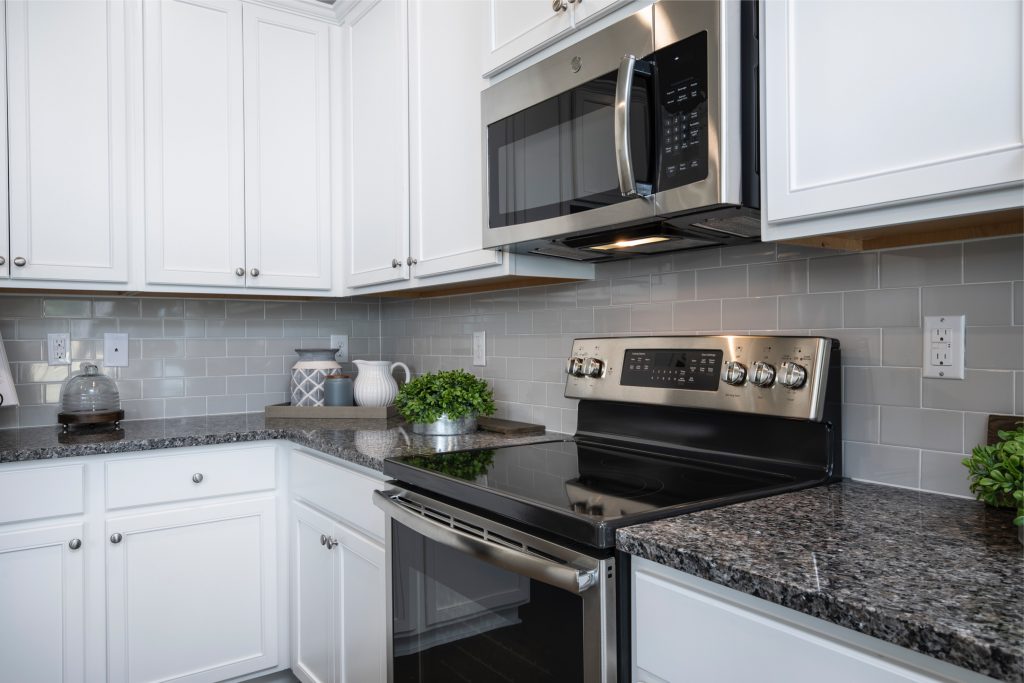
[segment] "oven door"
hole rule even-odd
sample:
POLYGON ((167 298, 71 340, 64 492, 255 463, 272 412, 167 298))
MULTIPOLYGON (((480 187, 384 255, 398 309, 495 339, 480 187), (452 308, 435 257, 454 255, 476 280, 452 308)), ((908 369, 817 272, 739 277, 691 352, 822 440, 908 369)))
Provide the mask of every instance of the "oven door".
POLYGON ((374 493, 374 503, 387 514, 388 683, 433 683, 459 680, 485 682, 499 680, 515 683, 612 683, 616 679, 614 558, 594 558, 413 492, 397 489, 374 493))

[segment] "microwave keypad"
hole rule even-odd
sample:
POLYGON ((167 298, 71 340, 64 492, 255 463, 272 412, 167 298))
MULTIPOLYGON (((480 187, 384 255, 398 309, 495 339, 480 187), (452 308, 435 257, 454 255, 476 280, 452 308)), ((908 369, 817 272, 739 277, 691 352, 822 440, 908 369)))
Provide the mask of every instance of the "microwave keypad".
POLYGON ((708 173, 707 102, 707 32, 702 32, 655 53, 657 72, 661 135, 660 140, 658 190, 668 190, 705 179, 708 173))

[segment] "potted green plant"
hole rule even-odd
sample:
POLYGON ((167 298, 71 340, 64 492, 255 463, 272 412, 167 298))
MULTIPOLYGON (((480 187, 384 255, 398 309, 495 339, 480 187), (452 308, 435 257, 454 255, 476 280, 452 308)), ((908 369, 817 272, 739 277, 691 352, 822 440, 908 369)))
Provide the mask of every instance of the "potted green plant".
POLYGON ((970 489, 979 500, 996 507, 1015 508, 1016 514, 1012 523, 1018 527, 1018 539, 1024 542, 1024 423, 1020 423, 1015 430, 998 432, 999 441, 994 444, 976 446, 972 451, 972 456, 963 460, 963 464, 968 468, 970 480, 970 489))
POLYGON ((486 382, 463 370, 453 370, 425 374, 412 380, 401 387, 395 401, 395 406, 404 419, 410 423, 414 432, 419 434, 438 435, 466 434, 477 430, 477 415, 492 415, 495 410, 492 393, 486 382))

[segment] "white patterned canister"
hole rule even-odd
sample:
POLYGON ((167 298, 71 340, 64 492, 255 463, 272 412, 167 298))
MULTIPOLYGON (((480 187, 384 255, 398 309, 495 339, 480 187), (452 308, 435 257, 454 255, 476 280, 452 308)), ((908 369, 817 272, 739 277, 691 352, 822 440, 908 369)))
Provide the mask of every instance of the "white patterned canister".
POLYGON ((326 376, 338 370, 342 366, 334 359, 338 349, 296 349, 299 359, 293 366, 291 376, 291 406, 324 406, 324 381, 326 376))

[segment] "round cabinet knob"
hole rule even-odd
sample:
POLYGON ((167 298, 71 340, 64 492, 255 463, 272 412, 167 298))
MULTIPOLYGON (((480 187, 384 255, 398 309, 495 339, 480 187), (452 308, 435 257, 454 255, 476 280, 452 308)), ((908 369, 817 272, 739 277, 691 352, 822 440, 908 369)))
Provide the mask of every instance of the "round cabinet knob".
POLYGON ((752 365, 751 370, 750 381, 754 384, 760 387, 770 387, 774 382, 776 374, 775 368, 771 365, 762 361, 757 361, 752 365))
POLYGON ((77 550, 81 547, 82 543, 81 539, 75 538, 70 540, 68 545, 71 550, 77 550))
POLYGON ((320 542, 323 547, 327 544, 327 536, 321 533, 320 538, 320 542))
POLYGON ((741 385, 745 382, 747 373, 746 367, 741 363, 734 361, 727 361, 723 368, 721 378, 728 384, 736 386, 741 385))
POLYGON ((235 269, 235 275, 241 277, 245 275, 245 271, 243 267, 239 267, 235 269))
POLYGON ((326 540, 326 549, 331 550, 338 545, 338 541, 332 537, 328 537, 326 540))
POLYGON ((781 385, 791 389, 797 389, 805 384, 807 377, 807 372, 804 367, 796 363, 786 361, 781 364, 778 375, 778 381, 781 385))
POLYGON ((567 11, 568 7, 568 0, 552 0, 552 9, 555 13, 567 11))
POLYGON ((592 378, 600 378, 603 373, 605 364, 602 360, 595 358, 588 358, 584 360, 582 371, 584 376, 592 378))
POLYGON ((418 260, 410 256, 408 256, 406 260, 406 264, 411 267, 412 266, 418 263, 418 260))
POLYGON ((2 266, 6 264, 6 260, 5 257, 1 256, 0 257, 0 266, 2 266))
POLYGON ((253 267, 250 271, 250 275, 253 277, 258 277, 261 271, 257 268, 253 267))
POLYGON ((582 377, 584 372, 583 369, 584 363, 584 359, 579 357, 572 357, 567 360, 566 373, 575 377, 582 377))
POLYGON ((14 265, 20 267, 24 267, 27 263, 26 258, 18 256, 20 257, 14 257, 13 261, 14 265))
POLYGON ((110 539, 111 543, 116 544, 120 543, 122 540, 122 534, 118 533, 115 533, 110 536, 110 539))
POLYGON ((204 477, 202 473, 195 473, 192 477, 192 481, 197 484, 201 483, 204 479, 204 477))
POLYGON ((391 263, 391 267, 394 268, 398 268, 401 266, 401 262, 397 259, 393 259, 391 263))

